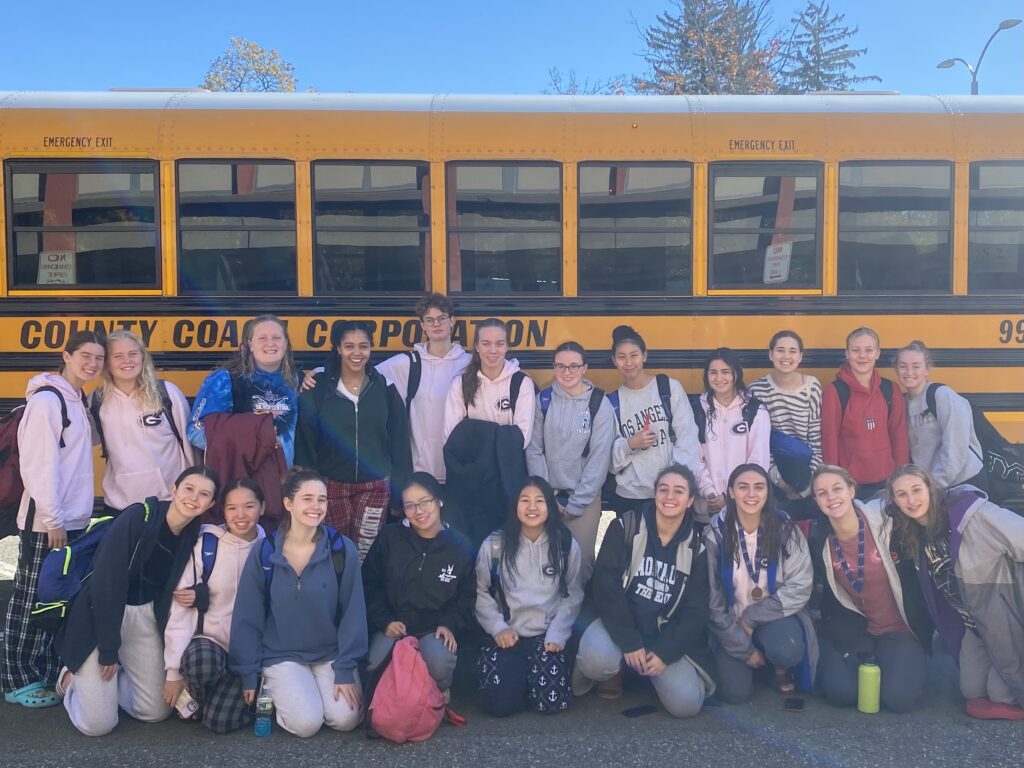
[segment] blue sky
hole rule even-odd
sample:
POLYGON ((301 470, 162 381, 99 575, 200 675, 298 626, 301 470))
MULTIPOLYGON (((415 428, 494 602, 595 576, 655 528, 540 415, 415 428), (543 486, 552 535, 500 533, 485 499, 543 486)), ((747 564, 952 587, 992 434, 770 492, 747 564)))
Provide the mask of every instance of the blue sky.
MULTIPOLYGON (((600 79, 621 73, 640 74, 645 70, 636 24, 647 27, 671 0, 516 0, 502 3, 485 0, 293 1, 289 3, 249 0, 245 3, 184 0, 154 3, 68 2, 56 0, 42 8, 34 3, 8 4, 5 10, 4 66, 0 72, 0 90, 105 90, 112 87, 181 87, 199 84, 211 60, 226 49, 230 36, 240 36, 277 50, 296 67, 300 91, 310 84, 318 90, 396 93, 537 93, 549 87, 548 69, 575 70, 580 78, 600 79)), ((989 35, 1003 18, 1024 18, 1024 0, 833 0, 831 6, 861 28, 855 44, 868 49, 857 71, 884 78, 876 87, 910 93, 969 93, 970 77, 965 67, 938 71, 937 62, 956 55, 974 62, 989 35)), ((979 77, 981 94, 1024 94, 1024 24, 1000 33, 986 55, 979 77)), ((803 0, 774 0, 776 24, 788 20, 803 0)))

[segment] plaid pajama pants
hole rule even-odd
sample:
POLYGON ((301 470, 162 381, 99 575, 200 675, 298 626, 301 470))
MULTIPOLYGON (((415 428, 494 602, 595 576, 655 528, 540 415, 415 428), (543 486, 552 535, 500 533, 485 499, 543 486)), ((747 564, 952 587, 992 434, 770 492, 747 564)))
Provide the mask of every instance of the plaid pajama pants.
POLYGON ((241 678, 228 670, 228 652, 207 638, 195 637, 189 644, 183 654, 179 670, 189 692, 199 705, 201 722, 214 733, 224 734, 247 725, 252 721, 244 701, 241 678))
POLYGON ((386 521, 390 496, 389 477, 380 480, 361 483, 344 483, 331 480, 327 480, 328 508, 326 518, 326 523, 352 540, 358 550, 361 563, 365 558, 367 553, 386 521))
MULTIPOLYGON (((19 536, 19 556, 13 584, 13 594, 8 605, 4 623, 3 652, 0 667, 0 685, 6 693, 36 682, 42 682, 50 689, 55 683, 60 664, 51 635, 29 626, 30 613, 35 599, 39 574, 43 560, 50 551, 47 533, 21 532, 19 536)), ((68 542, 73 541, 82 531, 67 531, 68 542)))

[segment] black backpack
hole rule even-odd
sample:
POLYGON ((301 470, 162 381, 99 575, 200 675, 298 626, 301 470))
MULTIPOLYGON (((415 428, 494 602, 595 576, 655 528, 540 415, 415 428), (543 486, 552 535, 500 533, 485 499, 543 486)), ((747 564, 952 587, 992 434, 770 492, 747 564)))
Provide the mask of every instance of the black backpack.
POLYGON ((410 364, 407 387, 407 393, 405 398, 407 413, 411 413, 411 403, 418 391, 422 374, 422 360, 419 352, 415 350, 405 352, 410 361, 410 364))
MULTIPOLYGON (((851 390, 847 382, 838 378, 833 381, 832 385, 835 389, 837 393, 841 410, 840 425, 845 415, 846 410, 851 394, 851 390)), ((887 418, 891 414, 893 401, 893 382, 885 377, 880 378, 880 390, 886 403, 887 411, 887 418)))
MULTIPOLYGON (((971 404, 974 429, 982 449, 981 460, 988 479, 988 495, 992 500, 1000 503, 1013 498, 1024 496, 1024 461, 1015 447, 1005 439, 988 419, 980 408, 971 404)), ((936 390, 947 385, 939 383, 930 383, 926 391, 926 409, 922 415, 931 414, 937 418, 936 401, 936 390)))
MULTIPOLYGON (((164 380, 158 380, 157 384, 159 396, 161 401, 161 413, 166 420, 183 453, 185 453, 184 441, 173 418, 172 403, 164 380)), ((93 424, 99 438, 101 447, 101 456, 104 460, 108 458, 100 412, 102 406, 104 389, 101 385, 93 392, 89 408, 93 424)))
MULTIPOLYGON (((706 444, 707 416, 698 398, 692 398, 690 401, 698 431, 698 439, 701 444, 706 444)), ((755 397, 750 395, 748 400, 744 404, 741 410, 742 417, 747 426, 748 430, 752 425, 758 411, 761 407, 761 402, 755 397)))

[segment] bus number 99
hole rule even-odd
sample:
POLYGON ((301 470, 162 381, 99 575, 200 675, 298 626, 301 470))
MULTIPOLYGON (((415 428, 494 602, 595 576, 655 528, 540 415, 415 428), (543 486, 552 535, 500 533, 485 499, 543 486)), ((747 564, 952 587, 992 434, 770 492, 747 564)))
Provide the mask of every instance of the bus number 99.
POLYGON ((1014 340, 1018 343, 1024 343, 1024 319, 1017 320, 1015 324, 1012 319, 1004 319, 999 323, 1000 343, 1007 344, 1014 340))

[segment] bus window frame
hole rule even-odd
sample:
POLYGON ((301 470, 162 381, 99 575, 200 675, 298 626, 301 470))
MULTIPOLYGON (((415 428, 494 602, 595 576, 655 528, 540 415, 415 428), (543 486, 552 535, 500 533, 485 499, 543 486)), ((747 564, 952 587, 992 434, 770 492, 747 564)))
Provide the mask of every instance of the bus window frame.
POLYGON ((1024 237, 1024 224, 1017 226, 1002 225, 974 226, 970 223, 972 187, 975 170, 987 166, 1017 167, 1024 175, 1024 160, 979 160, 969 162, 968 166, 967 201, 967 217, 966 224, 967 228, 966 249, 967 272, 968 276, 967 291, 968 295, 981 296, 1002 296, 1019 294, 1020 290, 1015 287, 1004 289, 972 289, 970 278, 970 255, 971 243, 970 236, 976 230, 980 232, 1020 232, 1024 237))
POLYGON ((6 263, 4 267, 7 278, 8 296, 74 295, 163 295, 162 215, 160 163, 156 159, 137 157, 113 158, 29 158, 13 157, 3 161, 4 185, 6 263), (16 173, 98 174, 104 171, 117 174, 153 173, 153 225, 136 223, 137 229, 129 230, 123 226, 103 225, 87 227, 61 226, 17 228, 17 231, 70 233, 87 232, 153 232, 155 281, 144 285, 89 285, 74 283, 62 288, 51 285, 36 286, 18 285, 15 278, 16 234, 12 176, 16 173))
POLYGON ((924 159, 902 160, 897 158, 842 160, 837 163, 836 180, 836 237, 835 248, 836 290, 838 296, 864 296, 868 295, 885 296, 913 295, 918 296, 950 296, 954 295, 955 249, 955 208, 956 166, 954 161, 941 159, 924 159), (842 168, 847 167, 861 167, 882 165, 905 166, 944 166, 949 168, 949 226, 865 226, 843 227, 841 203, 842 197, 842 168), (889 291, 874 289, 843 289, 841 282, 841 246, 843 233, 898 232, 915 232, 920 231, 948 233, 949 255, 949 287, 945 290, 901 288, 889 291))
MULTIPOLYGON (((728 159, 708 163, 706 194, 707 204, 707 222, 705 258, 707 281, 707 296, 737 296, 824 295, 824 220, 826 215, 825 182, 825 160, 780 160, 760 159, 744 160, 728 159), (815 230, 816 256, 815 261, 816 281, 812 286, 770 288, 766 287, 740 287, 714 288, 715 197, 714 193, 715 181, 719 174, 727 177, 752 176, 816 176, 815 230), (720 174, 724 170, 737 172, 720 174)), ((779 233, 780 229, 750 228, 729 231, 724 234, 758 234, 779 233)), ((806 230, 790 228, 780 231, 784 234, 811 234, 806 230)))
MULTIPOLYGON (((668 161, 605 160, 581 160, 577 164, 576 221, 577 247, 576 269, 578 286, 582 285, 582 271, 580 261, 580 242, 583 234, 687 234, 689 238, 689 291, 630 290, 628 295, 647 296, 690 297, 694 295, 695 254, 694 241, 695 230, 694 199, 697 193, 695 181, 695 162, 690 160, 668 161), (690 171, 689 220, 689 227, 685 230, 669 227, 656 228, 652 227, 622 228, 609 227, 583 228, 581 214, 583 203, 580 187, 581 174, 584 168, 596 166, 628 166, 686 168, 690 171)), ((623 295, 623 291, 585 290, 578 287, 578 296, 610 296, 623 295)))
POLYGON ((310 197, 311 245, 313 264, 313 296, 351 296, 365 293, 378 296, 390 295, 403 296, 417 296, 432 290, 432 216, 430 200, 431 164, 426 160, 393 159, 381 160, 372 159, 328 158, 310 160, 310 197), (316 172, 317 166, 404 166, 423 167, 426 172, 426 187, 420 192, 425 195, 427 223, 426 227, 400 227, 330 226, 320 229, 317 224, 317 203, 316 172), (423 271, 424 285, 422 289, 407 291, 388 290, 328 291, 316 290, 318 263, 317 258, 318 240, 317 236, 320 231, 330 232, 405 233, 418 233, 424 235, 423 260, 423 271))
POLYGON ((565 296, 565 242, 566 212, 563 205, 563 195, 565 172, 564 162, 557 160, 521 160, 507 159, 479 160, 458 159, 444 161, 445 219, 444 257, 447 294, 468 297, 539 297, 550 298, 565 296), (550 229, 532 228, 515 229, 496 227, 464 227, 451 223, 458 220, 457 197, 458 187, 447 183, 453 171, 460 167, 502 167, 506 166, 523 167, 555 167, 558 173, 556 196, 559 214, 556 226, 550 229), (558 236, 558 271, 559 289, 550 293, 538 291, 472 291, 452 289, 451 244, 451 234, 471 234, 507 233, 520 234, 553 234, 558 236))
POLYGON ((284 297, 299 296, 301 250, 298 236, 299 224, 298 169, 299 161, 290 158, 202 157, 179 158, 174 159, 174 174, 175 178, 174 197, 176 252, 177 295, 184 297, 213 296, 261 296, 284 297), (243 164, 244 163, 259 165, 291 165, 293 170, 294 223, 291 229, 266 225, 252 225, 245 227, 221 225, 188 225, 183 228, 181 222, 181 201, 180 170, 183 165, 243 164), (292 231, 295 237, 295 290, 265 290, 253 291, 231 290, 215 291, 185 290, 182 284, 182 232, 197 232, 240 231, 242 230, 278 232, 292 231))

